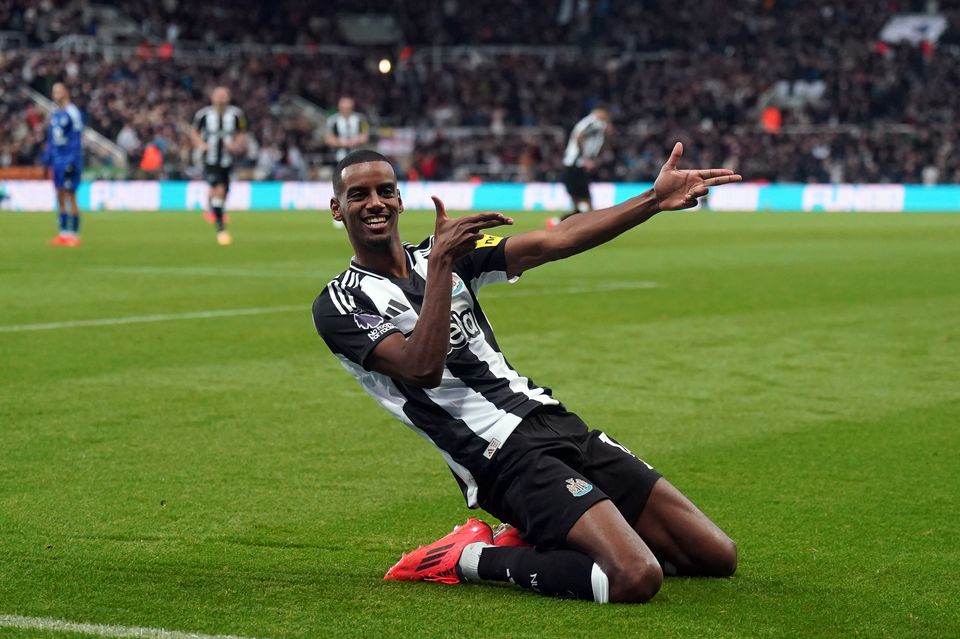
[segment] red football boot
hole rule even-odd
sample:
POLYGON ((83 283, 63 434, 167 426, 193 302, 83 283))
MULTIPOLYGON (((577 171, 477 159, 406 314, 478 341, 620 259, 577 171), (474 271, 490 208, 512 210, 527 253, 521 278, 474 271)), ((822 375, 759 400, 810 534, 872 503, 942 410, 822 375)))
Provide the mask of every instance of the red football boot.
POLYGON ((522 539, 519 534, 516 528, 506 523, 500 523, 494 530, 493 535, 494 545, 500 547, 531 547, 532 545, 522 539))
POLYGON ((430 545, 422 546, 401 558, 383 577, 388 580, 427 581, 448 584, 457 584, 463 581, 457 566, 463 550, 467 545, 478 542, 492 544, 493 540, 492 531, 489 525, 474 518, 469 518, 463 525, 455 527, 453 531, 430 545))
POLYGON ((66 236, 62 235, 58 235, 51 239, 48 243, 49 246, 66 246, 66 236))

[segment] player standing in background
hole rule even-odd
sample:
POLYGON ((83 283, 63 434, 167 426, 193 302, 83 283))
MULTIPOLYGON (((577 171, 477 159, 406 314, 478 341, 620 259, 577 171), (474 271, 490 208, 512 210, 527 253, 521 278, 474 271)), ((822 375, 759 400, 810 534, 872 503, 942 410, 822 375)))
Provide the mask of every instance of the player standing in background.
POLYGON ((48 125, 47 140, 43 156, 43 163, 52 170, 52 176, 57 196, 59 227, 59 234, 49 242, 51 246, 80 246, 79 234, 80 214, 76 198, 76 191, 79 185, 83 164, 82 138, 83 122, 80 112, 70 100, 70 94, 65 84, 58 82, 53 85, 52 98, 58 107, 51 113, 48 125))
POLYGON ((564 153, 563 162, 564 167, 563 182, 574 204, 573 211, 561 217, 550 218, 547 223, 549 228, 573 215, 593 210, 590 192, 590 174, 595 170, 597 159, 604 145, 608 133, 612 131, 608 111, 602 107, 596 107, 573 127, 564 153))
MULTIPOLYGON (((329 117, 326 122, 325 144, 336 149, 335 158, 338 163, 352 151, 368 143, 369 139, 369 124, 365 116, 354 111, 355 105, 354 99, 349 96, 340 96, 337 113, 329 117)), ((334 219, 332 223, 335 228, 343 228, 343 223, 334 219)))
POLYGON ((337 113, 329 117, 326 122, 326 128, 325 143, 329 146, 337 149, 335 156, 338 163, 351 151, 369 143, 369 124, 365 116, 354 111, 355 105, 354 99, 349 96, 343 96, 339 99, 337 113))
POLYGON ((343 221, 355 254, 348 269, 329 283, 316 299, 313 310, 316 329, 343 366, 380 405, 440 450, 471 509, 480 507, 516 529, 515 534, 495 540, 490 525, 472 518, 445 538, 406 555, 384 576, 388 579, 433 581, 450 584, 486 580, 514 583, 543 594, 608 602, 645 602, 657 593, 665 574, 725 577, 736 571, 737 555, 733 541, 664 477, 602 431, 591 430, 544 388, 518 373, 504 357, 477 296, 486 284, 513 281, 529 269, 594 248, 645 222, 660 211, 692 208, 711 186, 741 181, 741 177, 726 169, 679 170, 682 145, 677 143, 651 189, 618 205, 574 218, 555 228, 522 233, 506 238, 483 234, 485 229, 513 222, 495 211, 450 219, 437 197, 435 233, 416 246, 401 241, 398 225, 403 206, 394 169, 385 156, 366 149, 349 154, 334 170, 332 216, 343 221))
POLYGON ((213 214, 216 227, 218 243, 223 247, 232 244, 232 238, 225 228, 224 209, 230 183, 230 174, 235 156, 243 152, 246 147, 247 120, 242 110, 230 104, 231 94, 226 87, 218 86, 211 92, 211 105, 200 109, 194 117, 194 125, 190 132, 194 147, 201 152, 204 165, 204 175, 210 187, 209 196, 209 206, 213 214))

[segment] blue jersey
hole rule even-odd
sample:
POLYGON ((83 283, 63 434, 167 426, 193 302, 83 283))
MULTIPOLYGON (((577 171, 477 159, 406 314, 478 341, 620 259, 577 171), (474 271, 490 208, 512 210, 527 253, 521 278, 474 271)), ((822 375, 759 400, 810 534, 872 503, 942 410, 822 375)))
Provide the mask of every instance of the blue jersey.
POLYGON ((43 159, 46 166, 64 166, 73 165, 77 170, 81 167, 83 158, 81 138, 83 127, 82 117, 76 106, 71 103, 62 108, 56 109, 51 115, 48 125, 46 146, 43 159))

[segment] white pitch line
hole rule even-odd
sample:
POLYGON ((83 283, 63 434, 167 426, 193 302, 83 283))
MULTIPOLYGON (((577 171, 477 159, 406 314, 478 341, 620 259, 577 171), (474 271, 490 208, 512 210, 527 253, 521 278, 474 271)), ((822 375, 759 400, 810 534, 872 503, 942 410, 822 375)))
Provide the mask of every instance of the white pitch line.
MULTIPOLYGON (((0 333, 7 333, 63 329, 68 328, 106 326, 185 320, 258 315, 299 311, 308 313, 309 304, 271 307, 263 307, 187 312, 183 313, 120 317, 84 320, 71 320, 56 322, 0 326, 0 333)), ((583 294, 616 290, 633 290, 659 288, 659 283, 648 281, 614 281, 574 287, 517 289, 501 288, 486 292, 484 297, 520 297, 546 295, 583 294)))
POLYGON ((620 290, 635 290, 661 288, 660 284, 653 281, 610 281, 581 286, 546 288, 500 288, 484 290, 482 297, 518 297, 540 295, 578 294, 620 290))
POLYGON ((86 320, 72 320, 57 322, 0 326, 0 333, 49 330, 79 327, 104 326, 184 320, 244 316, 301 311, 306 314, 309 309, 309 304, 296 305, 201 311, 172 314, 164 314, 107 318, 86 320))
POLYGON ((306 272, 287 272, 251 269, 204 267, 161 267, 137 266, 121 267, 88 267, 87 271, 123 274, 168 276, 183 276, 187 277, 200 276, 225 277, 288 278, 295 278, 322 277, 322 274, 306 272))
POLYGON ((212 635, 144 627, 105 625, 101 624, 79 623, 50 618, 20 616, 16 615, 0 615, 0 627, 30 630, 36 630, 77 633, 110 638, 167 639, 257 639, 252 637, 244 637, 233 635, 212 635))

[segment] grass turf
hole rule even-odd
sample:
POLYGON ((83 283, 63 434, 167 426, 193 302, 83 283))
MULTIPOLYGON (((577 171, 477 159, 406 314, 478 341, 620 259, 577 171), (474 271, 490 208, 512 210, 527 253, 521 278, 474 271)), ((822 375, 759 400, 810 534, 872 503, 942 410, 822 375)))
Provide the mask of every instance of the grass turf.
MULTIPOLYGON (((321 214, 287 213, 234 214, 235 246, 220 249, 197 214, 88 214, 81 249, 48 249, 53 216, 4 214, 0 226, 0 613, 84 622, 266 637, 601 637, 958 636, 958 426, 960 414, 960 215, 664 214, 604 248, 527 274, 518 285, 485 288, 484 305, 508 358, 595 426, 606 430, 653 464, 739 541, 740 571, 730 580, 671 579, 648 606, 610 606, 551 600, 507 586, 384 583, 380 575, 406 550, 443 534, 468 513, 440 456, 368 400, 314 334, 308 310, 314 296, 351 255, 344 237, 321 214), (276 312, 240 316, 10 332, 27 324, 265 307, 276 312)), ((418 241, 431 230, 431 214, 408 212, 402 222, 405 238, 418 241)), ((63 637, 67 634, 0 628, 0 637, 63 637)), ((514 232, 539 226, 544 216, 520 212, 514 232)))

